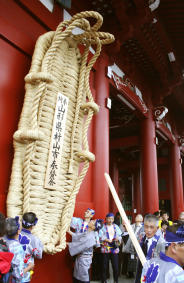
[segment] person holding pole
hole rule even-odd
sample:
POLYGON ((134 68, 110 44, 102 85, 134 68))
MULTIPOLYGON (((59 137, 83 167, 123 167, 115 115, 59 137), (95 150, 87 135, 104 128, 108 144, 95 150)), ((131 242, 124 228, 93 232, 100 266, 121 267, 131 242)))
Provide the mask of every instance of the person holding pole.
POLYGON ((153 258, 144 264, 143 270, 141 278, 141 282, 148 283, 184 283, 184 272, 182 267, 184 266, 184 227, 181 225, 174 225, 168 227, 166 231, 166 249, 165 254, 161 252, 159 258, 153 258))
MULTIPOLYGON (((157 228, 158 224, 158 220, 156 216, 151 214, 147 214, 144 219, 144 230, 145 234, 140 241, 140 244, 145 255, 147 260, 149 260, 154 257, 159 257, 160 252, 165 252, 165 241, 161 234, 160 233, 157 228)), ((139 259, 138 261, 135 282, 136 283, 140 283, 142 270, 142 265, 139 259)))
POLYGON ((121 238, 122 233, 118 225, 114 224, 114 214, 109 212, 106 216, 106 222, 103 227, 99 232, 99 236, 101 244, 101 249, 102 257, 101 256, 102 263, 102 267, 101 282, 106 283, 107 278, 106 277, 109 260, 111 260, 112 265, 114 282, 117 283, 118 281, 118 261, 119 245, 120 247, 122 236, 121 238))
POLYGON ((146 258, 140 245, 132 228, 130 224, 124 209, 120 200, 117 194, 116 190, 108 173, 104 173, 104 175, 115 202, 119 212, 125 225, 130 237, 136 251, 140 261, 142 265, 144 265, 146 261, 146 258))

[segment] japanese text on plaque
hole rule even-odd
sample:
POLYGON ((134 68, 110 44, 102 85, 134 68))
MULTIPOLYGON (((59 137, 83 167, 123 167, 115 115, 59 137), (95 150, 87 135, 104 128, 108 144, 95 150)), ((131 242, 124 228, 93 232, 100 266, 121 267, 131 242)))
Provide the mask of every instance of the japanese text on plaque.
POLYGON ((62 94, 58 92, 57 100, 54 117, 51 139, 49 151, 49 155, 46 173, 45 183, 45 187, 53 189, 57 187, 58 185, 58 179, 60 170, 62 150, 64 137, 66 120, 68 107, 68 98, 62 94))

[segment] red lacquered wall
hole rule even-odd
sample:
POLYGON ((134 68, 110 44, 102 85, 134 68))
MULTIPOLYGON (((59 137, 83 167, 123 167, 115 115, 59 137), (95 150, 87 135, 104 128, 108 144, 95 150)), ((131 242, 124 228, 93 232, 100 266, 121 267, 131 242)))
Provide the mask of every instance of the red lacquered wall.
POLYGON ((13 154, 12 136, 17 126, 18 121, 22 106, 23 99, 24 95, 24 81, 23 79, 28 70, 30 62, 30 59, 16 49, 4 40, 0 39, 0 60, 1 64, 0 73, 1 80, 0 81, 0 127, 1 131, 0 144, 0 159, 1 185, 0 194, 1 198, 0 201, 1 210, 5 213, 5 199, 8 188, 13 154))
MULTIPOLYGON (((0 190, 0 204, 1 210, 4 214, 7 211, 5 205, 10 176, 13 157, 13 145, 12 141, 13 133, 16 131, 23 103, 24 95, 24 78, 29 70, 31 62, 31 58, 37 38, 40 35, 51 29, 55 29, 58 24, 62 19, 62 8, 56 5, 52 14, 37 0, 33 0, 29 1, 25 0, 17 1, 5 0, 1 0, 0 9, 0 60, 1 64, 0 71, 0 123, 1 127, 0 146, 0 181, 1 185, 0 190)), ((42 260, 36 262, 35 272, 32 281, 34 283, 49 282, 72 282, 72 267, 73 263, 69 255, 67 250, 55 255, 44 255, 42 260)), ((90 164, 88 172, 81 187, 80 191, 77 197, 75 212, 75 216, 82 217, 86 208, 91 207, 95 209, 96 205, 94 201, 95 196, 93 188, 94 173, 95 164, 90 164)), ((94 141, 94 119, 90 126, 88 134, 90 152, 94 152, 93 139, 94 141)), ((90 80, 91 86, 95 97, 95 75, 92 73, 90 80)), ((103 216, 108 211, 99 211, 103 216)), ((99 189, 96 193, 100 194, 99 189)))

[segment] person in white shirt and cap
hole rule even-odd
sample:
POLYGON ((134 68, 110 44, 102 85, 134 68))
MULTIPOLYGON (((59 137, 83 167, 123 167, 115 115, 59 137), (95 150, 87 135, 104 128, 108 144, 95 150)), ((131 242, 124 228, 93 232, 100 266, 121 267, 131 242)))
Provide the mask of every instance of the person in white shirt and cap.
POLYGON ((160 252, 160 258, 153 258, 145 263, 143 269, 141 278, 141 282, 148 283, 184 283, 184 271, 182 267, 184 266, 184 226, 177 224, 178 225, 169 226, 166 231, 166 249, 165 253, 160 252))
POLYGON ((109 212, 106 216, 106 222, 103 227, 99 232, 99 236, 101 244, 101 258, 102 262, 101 269, 101 282, 106 283, 106 277, 109 260, 111 260, 113 271, 114 282, 117 283, 118 281, 118 259, 119 247, 121 243, 122 237, 121 238, 122 232, 118 225, 114 224, 114 214, 109 212))

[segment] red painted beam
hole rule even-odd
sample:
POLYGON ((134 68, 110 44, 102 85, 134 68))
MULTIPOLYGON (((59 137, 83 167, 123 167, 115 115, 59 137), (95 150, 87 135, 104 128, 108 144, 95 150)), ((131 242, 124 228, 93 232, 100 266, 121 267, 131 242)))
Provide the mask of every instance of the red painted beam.
POLYGON ((2 36, 4 38, 19 49, 23 50, 26 54, 32 55, 36 41, 39 36, 47 31, 44 27, 40 25, 40 23, 36 21, 32 17, 32 16, 26 13, 25 12, 16 2, 12 1, 7 1, 3 0, 2 2, 1 0, 0 19, 0 33, 2 36))
POLYGON ((120 96, 128 102, 130 104, 141 114, 145 117, 148 117, 148 109, 145 103, 140 99, 138 95, 129 88, 126 84, 122 82, 122 78, 117 75, 114 72, 113 74, 113 78, 111 79, 109 79, 109 81, 117 90, 118 91, 116 96, 117 96, 118 100, 124 103, 121 98, 120 96))
POLYGON ((174 144, 175 142, 175 138, 171 131, 165 126, 162 122, 156 121, 156 130, 157 134, 164 138, 164 137, 170 141, 170 142, 174 144))
POLYGON ((34 18, 37 17, 37 21, 38 21, 45 27, 49 30, 55 30, 58 24, 62 21, 63 21, 63 10, 62 6, 58 5, 55 0, 53 11, 51 13, 40 1, 36 0, 29 1, 25 0, 21 0, 17 3, 25 10, 26 8, 27 13, 28 13, 34 17, 34 18))
MULTIPOLYGON (((140 163, 138 159, 137 161, 122 161, 122 163, 119 163, 118 167, 120 171, 121 170, 122 171, 130 169, 138 169, 140 167, 140 163)), ((159 165, 168 165, 169 163, 169 162, 168 158, 162 157, 160 158, 158 158, 157 163, 159 165)))
POLYGON ((120 171, 122 171, 126 170, 131 169, 131 170, 136 169, 140 167, 140 163, 138 160, 130 161, 126 161, 128 160, 124 161, 123 161, 121 165, 120 163, 118 167, 120 171))
POLYGON ((115 149, 125 147, 130 147, 139 145, 139 140, 138 136, 131 136, 122 138, 116 139, 114 139, 110 141, 110 149, 115 149))

